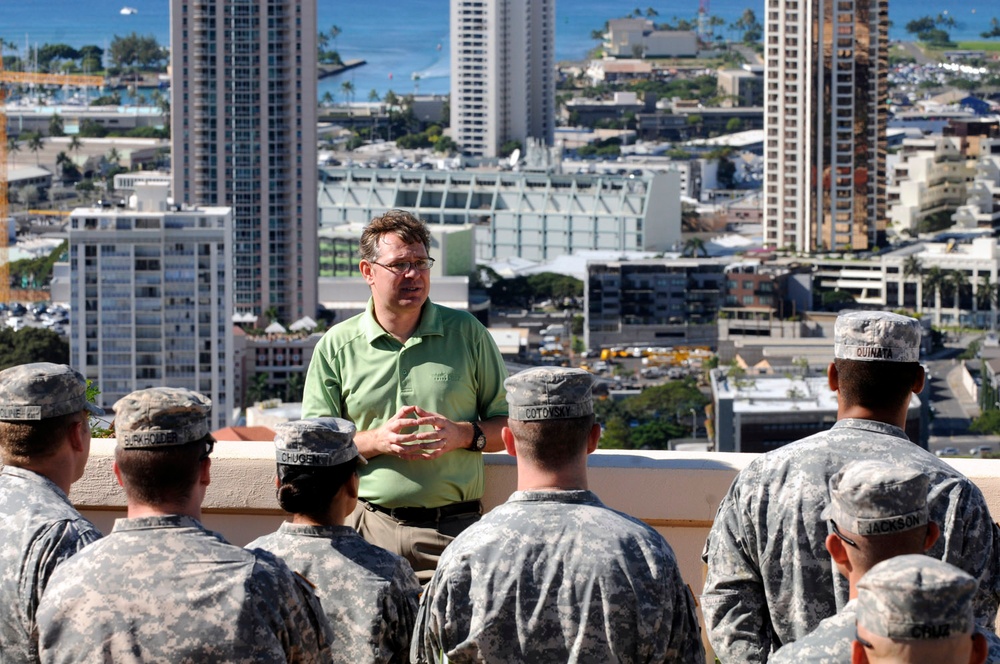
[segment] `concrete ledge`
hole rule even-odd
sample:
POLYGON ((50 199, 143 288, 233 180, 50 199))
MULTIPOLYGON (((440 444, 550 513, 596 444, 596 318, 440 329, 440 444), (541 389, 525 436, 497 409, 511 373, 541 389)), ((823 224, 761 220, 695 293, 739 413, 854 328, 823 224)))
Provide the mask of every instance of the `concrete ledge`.
MULTIPOLYGON (((720 502, 738 471, 751 461, 756 455, 731 453, 639 452, 599 451, 590 457, 590 486, 608 505, 644 520, 665 536, 677 554, 683 576, 696 594, 700 594, 704 574, 700 554, 720 502)), ((232 543, 242 545, 277 528, 286 515, 278 508, 274 493, 275 466, 272 442, 219 442, 213 455, 212 480, 203 509, 205 526, 223 533, 232 543)), ((85 477, 74 485, 70 498, 103 532, 110 532, 114 519, 125 515, 125 497, 112 472, 114 440, 94 439, 85 477)), ((516 488, 515 460, 503 453, 485 455, 487 488, 483 503, 488 510, 503 502, 516 488)), ((954 468, 972 479, 982 490, 994 515, 1000 514, 1000 460, 958 459, 948 461, 954 468)))

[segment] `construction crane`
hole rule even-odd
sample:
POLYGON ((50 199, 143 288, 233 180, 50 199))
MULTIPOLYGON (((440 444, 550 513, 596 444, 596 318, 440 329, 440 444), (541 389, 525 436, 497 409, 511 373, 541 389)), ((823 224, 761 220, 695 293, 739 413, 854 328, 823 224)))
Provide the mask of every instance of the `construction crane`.
POLYGON ((28 83, 44 85, 67 85, 80 87, 89 86, 104 86, 104 78, 100 76, 63 74, 53 74, 22 72, 10 72, 3 69, 2 47, 0 50, 0 302, 7 303, 10 299, 9 254, 8 250, 9 238, 9 184, 7 168, 8 153, 7 120, 5 103, 6 95, 5 84, 28 83))

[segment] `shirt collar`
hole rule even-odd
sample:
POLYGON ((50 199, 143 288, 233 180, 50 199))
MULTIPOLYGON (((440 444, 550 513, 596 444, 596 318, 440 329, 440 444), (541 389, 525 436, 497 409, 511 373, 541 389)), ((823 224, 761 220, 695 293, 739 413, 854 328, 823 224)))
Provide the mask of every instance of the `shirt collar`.
MULTIPOLYGON (((428 298, 422 308, 420 321, 410 339, 418 339, 425 336, 443 336, 444 332, 442 319, 438 308, 428 298)), ((391 336, 377 321, 374 311, 374 300, 370 297, 367 304, 362 329, 367 341, 371 343, 384 336, 391 336)))

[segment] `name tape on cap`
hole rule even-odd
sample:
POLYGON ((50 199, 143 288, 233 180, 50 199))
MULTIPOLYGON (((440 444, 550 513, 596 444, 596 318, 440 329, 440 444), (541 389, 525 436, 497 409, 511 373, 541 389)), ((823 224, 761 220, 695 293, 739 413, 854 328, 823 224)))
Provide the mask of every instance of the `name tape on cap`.
POLYGON ((41 407, 37 406, 22 406, 0 405, 0 420, 38 420, 42 419, 41 414, 41 407))

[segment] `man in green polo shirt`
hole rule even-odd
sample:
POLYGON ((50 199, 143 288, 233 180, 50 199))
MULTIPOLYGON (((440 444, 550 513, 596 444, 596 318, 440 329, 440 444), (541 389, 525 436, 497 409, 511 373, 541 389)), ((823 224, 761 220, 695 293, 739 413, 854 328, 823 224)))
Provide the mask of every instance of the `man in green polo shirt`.
POLYGON ((361 469, 360 502, 352 523, 368 541, 408 558, 422 583, 430 579, 442 550, 457 534, 479 519, 484 488, 482 452, 503 450, 500 432, 506 422, 507 408, 503 383, 507 375, 502 358, 488 331, 470 314, 437 305, 428 300, 432 260, 429 256, 430 236, 425 224, 406 211, 394 210, 372 220, 362 233, 360 270, 372 292, 366 311, 333 327, 317 345, 307 374, 303 402, 303 417, 335 416, 351 420, 357 428, 355 444, 370 463, 361 469))

